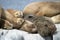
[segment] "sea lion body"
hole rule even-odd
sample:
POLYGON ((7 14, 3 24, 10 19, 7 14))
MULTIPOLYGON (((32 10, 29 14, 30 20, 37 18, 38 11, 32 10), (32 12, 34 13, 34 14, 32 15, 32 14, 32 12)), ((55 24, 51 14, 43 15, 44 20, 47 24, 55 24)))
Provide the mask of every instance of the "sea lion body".
POLYGON ((26 14, 34 14, 38 16, 49 16, 50 17, 55 15, 60 14, 60 2, 34 2, 29 4, 24 8, 23 13, 26 14))
POLYGON ((32 24, 33 22, 36 27, 39 34, 44 37, 46 36, 53 35, 56 31, 56 27, 53 22, 49 17, 41 16, 36 16, 32 14, 27 14, 23 17, 26 19, 32 22, 32 24))

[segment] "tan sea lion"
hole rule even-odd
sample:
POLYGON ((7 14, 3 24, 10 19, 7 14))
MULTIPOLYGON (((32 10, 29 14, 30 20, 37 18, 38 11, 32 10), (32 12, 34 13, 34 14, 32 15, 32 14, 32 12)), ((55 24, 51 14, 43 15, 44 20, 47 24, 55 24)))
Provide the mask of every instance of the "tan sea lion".
POLYGON ((19 18, 23 17, 23 12, 18 10, 8 9, 6 10, 15 17, 19 18))
MULTIPOLYGON (((2 19, 4 19, 2 26, 3 24, 3 28, 8 29, 15 29, 22 30, 26 31, 30 33, 33 33, 37 31, 35 28, 35 27, 32 22, 31 22, 27 20, 22 19, 24 18, 19 18, 15 17, 7 11, 5 9, 4 12, 2 15, 2 19)), ((2 22, 1 21, 1 23, 2 23, 2 22)))
POLYGON ((25 7, 23 11, 24 14, 34 14, 38 16, 49 16, 50 17, 55 15, 60 14, 60 2, 34 2, 32 3, 31 3, 26 6, 25 7))
POLYGON ((0 22, 2 25, 2 27, 0 28, 4 29, 8 29, 9 30, 14 29, 23 30, 30 33, 37 33, 37 30, 35 25, 31 22, 27 20, 24 20, 23 18, 19 18, 21 19, 18 19, 17 23, 19 24, 17 25, 18 24, 13 25, 15 24, 8 22, 10 21, 4 20, 1 19, 2 22, 0 22))

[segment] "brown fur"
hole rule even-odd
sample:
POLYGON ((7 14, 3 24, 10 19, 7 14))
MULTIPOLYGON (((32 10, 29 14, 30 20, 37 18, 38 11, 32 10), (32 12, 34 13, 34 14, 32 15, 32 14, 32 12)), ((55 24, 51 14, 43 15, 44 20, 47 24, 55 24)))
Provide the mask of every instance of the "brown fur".
POLYGON ((21 28, 21 26, 24 21, 25 20, 20 19, 22 18, 17 18, 16 23, 12 23, 7 20, 3 20, 5 21, 4 26, 5 29, 10 29, 8 28, 13 29, 17 29, 21 28))
POLYGON ((55 33, 56 29, 55 24, 54 26, 54 22, 53 24, 52 21, 48 18, 47 17, 45 18, 46 17, 42 17, 38 19, 34 22, 37 27, 38 31, 39 34, 40 32, 40 35, 45 36, 53 35, 55 33), (39 20, 40 20, 40 21, 39 22, 39 20))
MULTIPOLYGON (((30 33, 34 33, 38 31, 37 30, 35 26, 34 27, 33 23, 27 20, 25 20, 22 18, 18 18, 14 16, 12 16, 14 15, 10 13, 11 11, 4 10, 4 13, 2 15, 2 19, 0 19, 0 28, 5 29, 15 29, 22 30, 26 31, 30 33)), ((12 13, 15 12, 14 10, 12 13)))
MULTIPOLYGON (((5 24, 5 20, 9 21, 10 23, 14 25, 14 27, 18 28, 18 26, 19 28, 21 24, 17 21, 20 21, 20 18, 15 17, 7 11, 5 10, 4 9, 2 14, 1 12, 1 19, 4 19, 4 22, 5 24)), ((4 24, 0 23, 3 25, 4 25, 4 24)), ((7 25, 8 25, 8 24, 7 23, 7 25)))
POLYGON ((37 31, 35 27, 32 22, 31 22, 27 20, 22 19, 24 18, 19 18, 15 17, 7 11, 5 9, 3 15, 2 13, 2 18, 0 23, 3 25, 1 25, 2 27, 0 28, 9 29, 17 29, 26 31, 30 33, 33 33, 37 31), (3 20, 2 21, 2 19, 3 19, 3 20))
POLYGON ((6 10, 15 17, 19 18, 23 17, 23 12, 18 10, 8 9, 6 10))
POLYGON ((2 15, 2 17, 5 17, 3 18, 2 19, 7 20, 12 23, 17 23, 17 20, 20 18, 15 17, 7 11, 5 9, 4 12, 2 15), (5 18, 6 19, 4 19, 4 18, 5 18))
POLYGON ((2 27, 2 29, 4 25, 3 25, 5 22, 1 20, 1 19, 5 17, 2 17, 3 12, 4 14, 4 10, 0 5, 0 28, 2 27))
POLYGON ((53 35, 55 33, 56 29, 56 28, 52 20, 48 17, 43 16, 39 16, 39 17, 32 14, 26 14, 26 16, 24 18, 30 21, 35 24, 36 28, 37 28, 38 32, 40 35, 45 37, 46 36, 53 35))
POLYGON ((30 33, 37 33, 37 29, 35 25, 31 22, 27 20, 25 20, 25 21, 20 29, 30 33))
POLYGON ((0 18, 2 18, 2 14, 4 13, 4 10, 1 6, 0 9, 0 18))
POLYGON ((7 11, 4 11, 4 14, 2 14, 4 18, 5 17, 6 18, 4 19, 10 21, 12 23, 13 22, 14 24, 17 20, 17 18, 15 17, 7 11), (5 14, 5 16, 3 15, 5 14))
POLYGON ((15 24, 8 22, 10 21, 4 20, 1 19, 2 22, 0 22, 1 23, 4 23, 1 25, 4 25, 0 28, 4 29, 8 29, 8 30, 10 29, 14 29, 23 30, 30 33, 36 33, 37 31, 36 26, 31 22, 27 20, 25 20, 21 18, 19 19, 18 20, 19 25, 13 25, 15 24))
POLYGON ((10 29, 8 28, 12 29, 10 28, 14 29, 23 30, 30 33, 36 33, 37 31, 36 26, 31 22, 27 20, 25 20, 22 18, 21 17, 18 21, 18 24, 20 25, 13 25, 12 23, 11 28, 8 24, 8 27, 5 28, 10 29))
POLYGON ((0 17, 1 19, 2 8, 0 6, 0 17))
POLYGON ((50 17, 55 15, 60 14, 60 2, 34 2, 29 4, 24 8, 23 13, 26 14, 34 14, 38 16, 45 16, 43 15, 48 16, 50 17))
POLYGON ((2 21, 0 22, 1 24, 0 28, 5 29, 12 29, 13 27, 13 23, 12 25, 9 21, 2 19, 0 19, 2 21))

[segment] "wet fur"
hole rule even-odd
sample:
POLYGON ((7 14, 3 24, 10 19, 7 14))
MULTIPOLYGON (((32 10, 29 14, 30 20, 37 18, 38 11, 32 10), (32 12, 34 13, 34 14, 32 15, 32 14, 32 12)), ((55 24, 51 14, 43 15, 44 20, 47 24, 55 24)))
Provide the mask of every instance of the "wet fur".
POLYGON ((35 25, 37 29, 39 34, 44 37, 52 35, 56 32, 56 27, 53 22, 49 17, 41 16, 36 16, 32 14, 27 14, 23 17, 26 19, 30 21, 35 24, 35 25))

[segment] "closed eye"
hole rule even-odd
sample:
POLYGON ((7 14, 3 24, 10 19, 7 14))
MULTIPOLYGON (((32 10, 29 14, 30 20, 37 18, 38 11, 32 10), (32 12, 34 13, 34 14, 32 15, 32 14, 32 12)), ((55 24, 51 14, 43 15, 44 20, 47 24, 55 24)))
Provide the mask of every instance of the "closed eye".
POLYGON ((18 15, 18 13, 15 14, 18 15))
POLYGON ((43 26, 48 27, 48 25, 46 24, 43 26))
POLYGON ((28 16, 28 18, 33 18, 33 16, 28 16))

